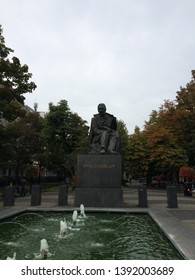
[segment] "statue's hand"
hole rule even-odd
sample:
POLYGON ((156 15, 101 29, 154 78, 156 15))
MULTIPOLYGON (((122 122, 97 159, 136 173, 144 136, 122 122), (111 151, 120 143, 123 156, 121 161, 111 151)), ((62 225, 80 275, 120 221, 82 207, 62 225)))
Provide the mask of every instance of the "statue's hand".
POLYGON ((108 127, 104 126, 102 126, 102 128, 110 132, 112 131, 112 129, 108 127))

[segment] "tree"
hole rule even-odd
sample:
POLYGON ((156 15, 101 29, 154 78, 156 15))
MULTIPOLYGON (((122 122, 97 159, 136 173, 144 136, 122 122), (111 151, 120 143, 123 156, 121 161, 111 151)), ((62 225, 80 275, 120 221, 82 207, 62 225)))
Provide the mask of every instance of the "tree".
POLYGON ((177 109, 176 102, 165 100, 164 104, 160 106, 159 111, 153 111, 148 122, 145 122, 144 131, 147 144, 148 154, 148 169, 151 176, 162 174, 172 180, 177 172, 178 175, 179 167, 184 164, 186 159, 186 155, 185 150, 182 144, 183 134, 181 128, 181 124, 180 120, 183 112, 177 109))
POLYGON ((4 155, 4 166, 5 164, 5 157, 6 155, 6 160, 16 171, 16 177, 18 177, 20 172, 25 169, 28 165, 32 165, 33 161, 39 161, 42 154, 44 150, 44 145, 41 136, 42 131, 43 127, 43 120, 37 112, 31 112, 26 114, 25 118, 21 118, 7 124, 6 129, 7 142, 4 145, 4 149, 6 152, 4 155))
POLYGON ((133 134, 129 136, 129 166, 130 164, 129 170, 131 174, 135 174, 142 173, 146 172, 148 169, 148 150, 146 144, 146 139, 145 135, 143 131, 142 130, 141 132, 139 127, 135 127, 134 132, 133 134))
POLYGON ((87 148, 87 140, 88 128, 85 121, 75 113, 71 112, 66 100, 61 100, 57 105, 49 104, 49 111, 45 119, 45 127, 43 133, 44 140, 46 144, 47 163, 46 164, 48 168, 53 170, 57 172, 63 172, 64 174, 65 168, 67 172, 74 172, 75 163, 76 159, 76 155, 80 152, 84 152, 87 148))
POLYGON ((167 176, 168 176, 169 173, 170 178, 168 179, 172 180, 173 175, 177 172, 179 171, 179 167, 184 164, 185 160, 185 151, 178 145, 177 140, 174 136, 174 134, 168 129, 164 127, 158 126, 157 126, 155 130, 151 130, 149 129, 145 135, 146 135, 147 144, 149 152, 149 165, 151 168, 153 173, 160 173, 167 176))
POLYGON ((24 107, 24 103, 25 97, 22 95, 28 92, 32 92, 36 87, 35 83, 29 81, 33 75, 28 72, 28 66, 25 64, 21 66, 20 61, 17 57, 12 57, 10 60, 10 54, 14 51, 5 45, 5 40, 3 36, 3 30, 0 24, 0 148, 1 160, 6 166, 6 160, 10 152, 10 151, 6 149, 7 145, 7 139, 8 139, 6 126, 9 122, 13 121, 19 117, 24 117, 26 113, 24 107))
POLYGON ((176 107, 178 112, 180 112, 177 122, 180 126, 180 131, 179 129, 180 134, 177 136, 180 138, 180 142, 184 149, 186 149, 186 153, 189 166, 195 166, 195 148, 194 143, 195 143, 194 139, 195 131, 195 70, 192 70, 192 78, 190 82, 186 84, 186 87, 180 87, 180 89, 177 93, 176 100, 176 107))
POLYGON ((117 121, 117 127, 120 137, 120 152, 122 159, 122 170, 125 172, 129 170, 129 159, 128 154, 129 156, 128 149, 129 137, 127 128, 125 124, 122 120, 118 120, 120 121, 117 121))
POLYGON ((0 98, 0 121, 4 120, 11 121, 15 120, 18 117, 24 116, 25 112, 23 108, 25 98, 23 95, 28 92, 35 90, 36 86, 34 82, 30 81, 32 74, 28 72, 28 66, 25 64, 21 66, 20 60, 16 57, 9 58, 10 54, 13 50, 5 46, 5 40, 3 36, 3 30, 0 24, 0 98))

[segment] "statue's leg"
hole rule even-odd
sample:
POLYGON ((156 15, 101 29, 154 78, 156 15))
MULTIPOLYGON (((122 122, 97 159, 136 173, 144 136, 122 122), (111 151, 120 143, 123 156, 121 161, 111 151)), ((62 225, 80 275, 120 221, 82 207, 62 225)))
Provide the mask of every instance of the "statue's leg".
POLYGON ((110 133, 109 141, 108 150, 108 151, 112 153, 116 153, 116 149, 118 140, 118 132, 113 131, 113 132, 110 133))
POLYGON ((100 143, 101 148, 100 146, 100 151, 103 155, 105 153, 108 145, 109 136, 107 131, 103 131, 101 134, 100 143))

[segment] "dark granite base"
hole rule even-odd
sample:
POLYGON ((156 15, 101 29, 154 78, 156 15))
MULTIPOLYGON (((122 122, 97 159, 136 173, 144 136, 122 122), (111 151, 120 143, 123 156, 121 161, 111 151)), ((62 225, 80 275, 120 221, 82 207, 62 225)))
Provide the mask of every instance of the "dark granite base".
POLYGON ((77 186, 75 190, 75 199, 74 204, 77 208, 82 204, 87 207, 121 207, 123 202, 123 192, 121 188, 121 155, 98 155, 88 154, 86 155, 79 155, 77 161, 77 186))
POLYGON ((140 186, 138 189, 138 197, 139 201, 138 206, 141 207, 148 207, 147 194, 147 187, 145 186, 140 186))
POLYGON ((6 186, 4 191, 4 195, 3 199, 4 201, 4 206, 14 206, 15 202, 15 188, 11 186, 6 186))
POLYGON ((68 204, 68 186, 66 185, 63 185, 59 186, 58 201, 58 206, 64 206, 68 204))
POLYGON ((122 207, 123 205, 123 193, 122 189, 106 189, 98 188, 100 189, 94 188, 76 188, 75 191, 75 198, 74 205, 79 208, 80 204, 82 204, 86 207, 122 207))
POLYGON ((41 205, 41 186, 39 185, 34 185, 32 186, 31 195, 31 206, 37 206, 41 205))
POLYGON ((88 154, 90 155, 79 155, 77 161, 77 186, 80 188, 120 188, 121 186, 121 156, 119 155, 94 155, 88 154))
POLYGON ((168 186, 167 189, 167 205, 168 203, 167 207, 170 208, 178 208, 177 192, 177 188, 174 186, 168 186))

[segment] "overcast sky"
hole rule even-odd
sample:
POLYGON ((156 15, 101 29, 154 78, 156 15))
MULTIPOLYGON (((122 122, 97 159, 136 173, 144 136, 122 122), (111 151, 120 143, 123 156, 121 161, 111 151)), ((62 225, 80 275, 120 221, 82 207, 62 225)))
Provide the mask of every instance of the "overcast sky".
POLYGON ((148 120, 152 110, 156 110, 168 99, 173 101, 180 86, 185 86, 191 79, 191 70, 195 68, 195 38, 194 34, 195 20, 195 0, 189 0, 0 0, 0 23, 2 27, 6 45, 14 50, 13 54, 20 59, 21 63, 29 65, 29 72, 33 74, 32 81, 36 82, 37 88, 33 93, 26 94, 26 104, 32 107, 37 102, 39 111, 48 111, 48 105, 51 101, 55 106, 61 100, 66 99, 71 110, 76 113, 90 124, 91 117, 97 112, 97 105, 104 102, 107 107, 107 112, 114 114, 118 120, 123 120, 130 134, 134 132, 135 125, 143 129, 144 122, 148 120))

